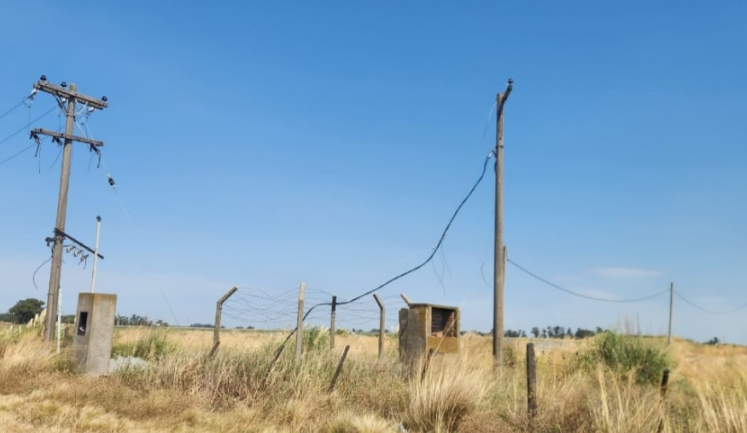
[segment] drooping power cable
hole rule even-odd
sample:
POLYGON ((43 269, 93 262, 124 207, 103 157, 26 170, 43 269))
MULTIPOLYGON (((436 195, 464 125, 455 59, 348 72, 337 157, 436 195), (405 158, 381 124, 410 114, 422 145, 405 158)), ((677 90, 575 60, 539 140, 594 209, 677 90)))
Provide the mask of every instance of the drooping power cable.
MULTIPOLYGON (((483 179, 487 170, 488 163, 495 153, 492 150, 486 158, 483 164, 482 170, 480 175, 467 194, 457 207, 443 230, 438 242, 429 255, 422 263, 390 279, 376 287, 347 301, 337 303, 337 307, 353 303, 380 290, 390 284, 420 269, 431 261, 441 247, 448 232, 452 224, 466 202, 467 202, 483 179)), ((304 314, 303 318, 304 322, 308 316, 318 307, 323 306, 331 306, 331 302, 325 302, 314 305, 304 314)), ((285 345, 297 330, 297 326, 289 334, 281 344, 278 350, 285 345)))
POLYGON ((534 278, 554 288, 575 296, 595 301, 614 303, 630 303, 646 301, 657 297, 669 292, 669 289, 667 289, 652 295, 640 298, 630 299, 608 299, 595 297, 586 295, 566 289, 543 278, 523 267, 510 259, 507 258, 506 260, 520 270, 534 278))

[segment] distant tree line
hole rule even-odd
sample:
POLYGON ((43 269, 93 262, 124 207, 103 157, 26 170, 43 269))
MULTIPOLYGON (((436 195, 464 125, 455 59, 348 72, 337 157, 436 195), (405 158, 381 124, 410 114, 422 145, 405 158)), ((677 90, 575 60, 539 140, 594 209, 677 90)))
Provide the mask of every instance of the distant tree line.
POLYGON ((21 324, 27 323, 43 310, 44 302, 40 300, 32 298, 18 301, 14 306, 10 308, 6 313, 0 314, 0 321, 21 324))
MULTIPOLYGON (((548 326, 544 328, 534 327, 530 330, 530 335, 535 338, 564 339, 569 338, 581 339, 595 336, 606 331, 599 326, 594 330, 581 328, 577 328, 575 332, 569 327, 567 328, 559 326, 548 326)), ((528 334, 523 330, 517 330, 507 329, 504 333, 504 337, 515 338, 527 338, 528 334)))
POLYGON ((115 315, 115 326, 162 326, 166 327, 170 325, 162 320, 157 320, 155 321, 151 320, 147 317, 134 314, 129 317, 122 315, 115 315))

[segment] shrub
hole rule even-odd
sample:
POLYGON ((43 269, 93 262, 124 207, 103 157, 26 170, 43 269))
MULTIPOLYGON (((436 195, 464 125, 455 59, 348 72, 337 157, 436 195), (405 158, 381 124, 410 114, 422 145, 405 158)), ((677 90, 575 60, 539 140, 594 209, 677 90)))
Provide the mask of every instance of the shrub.
POLYGON ((168 339, 165 331, 157 330, 148 333, 138 339, 134 342, 116 344, 112 346, 112 356, 122 356, 126 357, 131 356, 149 360, 154 360, 159 359, 175 351, 175 347, 168 339))
POLYGON ((323 351, 328 351, 330 343, 329 332, 326 328, 316 326, 304 329, 302 338, 303 346, 303 351, 309 353, 323 351))
POLYGON ((468 370, 466 365, 462 364, 454 365, 437 365, 430 369, 422 380, 413 380, 410 384, 410 404, 406 414, 406 427, 415 432, 450 432, 457 431, 461 423, 478 409, 488 393, 488 383, 485 379, 484 372, 477 370, 468 370))
POLYGON ((580 363, 585 367, 592 367, 600 363, 605 365, 614 372, 624 375, 635 374, 635 379, 638 384, 647 384, 655 385, 660 381, 663 371, 670 367, 671 362, 664 347, 639 336, 631 336, 609 331, 597 336, 592 347, 587 351, 579 356, 580 363))

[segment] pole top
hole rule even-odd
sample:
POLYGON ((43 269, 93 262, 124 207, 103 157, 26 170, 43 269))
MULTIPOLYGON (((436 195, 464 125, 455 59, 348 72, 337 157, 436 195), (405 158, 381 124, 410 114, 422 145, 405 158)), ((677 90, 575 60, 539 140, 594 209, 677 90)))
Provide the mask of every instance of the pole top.
POLYGON ((101 217, 99 216, 96 217, 96 218, 99 223, 101 221, 101 217))

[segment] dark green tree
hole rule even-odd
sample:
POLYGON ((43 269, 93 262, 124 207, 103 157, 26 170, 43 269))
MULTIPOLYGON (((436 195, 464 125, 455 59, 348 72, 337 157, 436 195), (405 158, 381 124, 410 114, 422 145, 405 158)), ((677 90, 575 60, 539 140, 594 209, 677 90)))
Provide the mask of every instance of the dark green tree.
POLYGON ((32 319, 43 310, 44 302, 40 300, 32 298, 30 298, 19 301, 12 307, 7 312, 12 315, 14 323, 26 323, 32 319))

